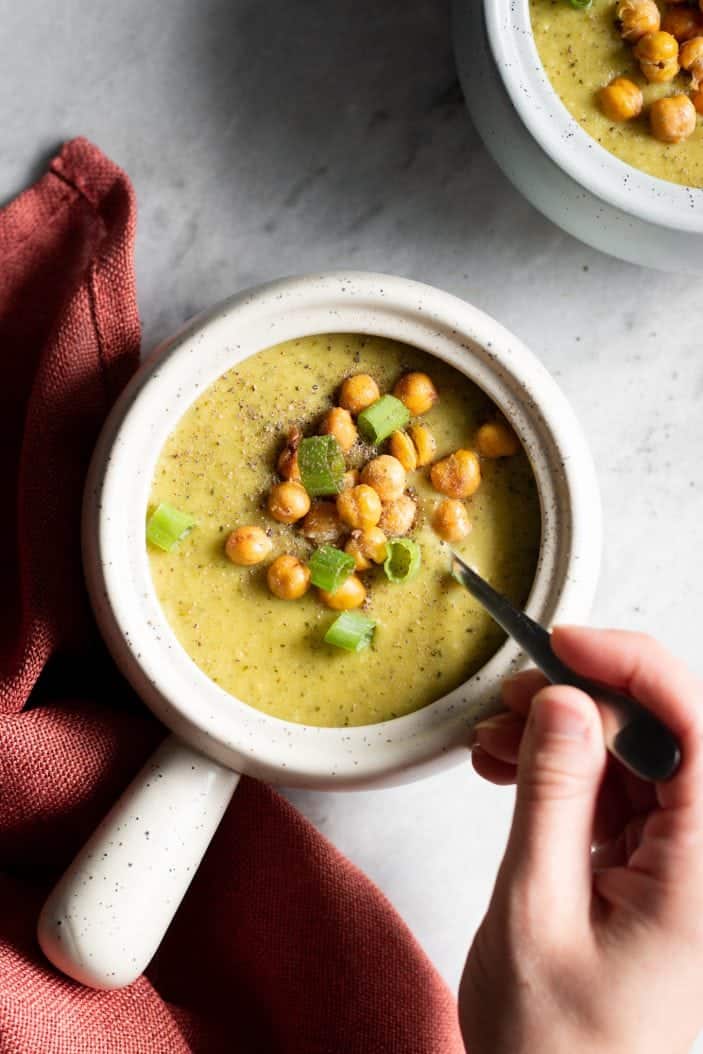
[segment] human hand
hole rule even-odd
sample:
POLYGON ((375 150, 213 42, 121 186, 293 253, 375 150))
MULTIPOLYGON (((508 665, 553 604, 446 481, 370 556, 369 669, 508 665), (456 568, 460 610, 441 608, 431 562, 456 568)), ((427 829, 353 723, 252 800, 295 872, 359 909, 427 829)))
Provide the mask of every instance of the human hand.
POLYGON ((459 993, 460 1022, 468 1052, 479 1054, 686 1054, 703 1023, 703 684, 652 639, 628 632, 562 627, 551 638, 556 654, 580 673, 627 692, 660 717, 681 740, 682 764, 671 782, 654 785, 641 782, 605 753, 598 711, 590 697, 572 687, 550 686, 538 671, 527 671, 503 685, 507 712, 478 725, 472 764, 480 775, 497 784, 518 783, 511 833, 487 912, 469 953, 459 993))

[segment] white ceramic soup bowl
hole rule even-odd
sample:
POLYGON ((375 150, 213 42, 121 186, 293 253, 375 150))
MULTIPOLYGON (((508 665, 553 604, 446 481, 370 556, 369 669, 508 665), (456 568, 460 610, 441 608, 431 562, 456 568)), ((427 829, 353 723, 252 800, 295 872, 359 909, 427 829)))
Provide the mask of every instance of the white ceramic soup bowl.
POLYGON ((634 263, 668 270, 703 274, 703 190, 682 186, 653 177, 619 160, 590 136, 570 114, 553 89, 540 60, 532 33, 528 0, 453 0, 454 42, 459 72, 471 117, 486 147, 507 176, 535 207, 569 233, 597 249, 634 263))
POLYGON ((83 525, 85 574, 97 621, 116 662, 145 702, 173 733, 139 774, 55 888, 42 912, 37 933, 46 955, 64 972, 90 986, 109 988, 131 983, 148 964, 183 896, 242 773, 285 785, 332 789, 381 786, 416 779, 466 758, 473 723, 497 708, 498 683, 524 661, 516 646, 509 641, 464 685, 420 711, 381 724, 346 728, 310 727, 273 718, 232 697, 202 673, 179 644, 162 611, 152 583, 145 543, 145 515, 153 473, 160 450, 185 410, 224 371, 255 352, 289 339, 334 331, 374 334, 406 342, 447 361, 478 384, 509 418, 528 452, 539 489, 542 517, 541 552, 527 610, 544 625, 587 616, 596 582, 601 543, 600 506, 594 469, 584 438, 565 398, 535 357, 498 323, 459 299, 430 287, 397 277, 360 273, 333 273, 278 281, 234 297, 194 321, 147 360, 115 406, 99 439, 86 484, 83 525))

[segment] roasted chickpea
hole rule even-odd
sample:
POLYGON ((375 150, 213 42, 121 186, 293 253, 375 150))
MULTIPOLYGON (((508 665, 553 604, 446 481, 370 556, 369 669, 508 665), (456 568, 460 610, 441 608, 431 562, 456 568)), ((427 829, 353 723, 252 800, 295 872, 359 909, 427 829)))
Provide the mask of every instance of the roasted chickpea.
POLYGON ((399 497, 404 491, 406 483, 406 476, 404 468, 398 459, 390 455, 382 455, 368 462, 361 472, 361 481, 374 489, 378 494, 382 501, 391 501, 399 497))
POLYGON ((643 97, 641 89, 629 79, 622 77, 617 77, 609 84, 598 91, 598 99, 601 110, 608 119, 614 121, 626 121, 638 116, 641 112, 643 107, 643 97))
POLYGON ((427 465, 433 460, 436 453, 436 442, 432 434, 427 426, 419 424, 409 426, 408 431, 416 450, 417 462, 417 468, 427 465))
POLYGON ((619 0, 616 9, 616 24, 623 39, 631 43, 635 43, 644 35, 658 31, 660 27, 660 11, 654 0, 619 0))
POLYGON ((428 375, 420 372, 411 372, 401 377, 393 389, 393 394, 404 403, 406 407, 413 416, 418 416, 427 412, 439 398, 436 388, 428 375))
POLYGON ((383 563, 387 554, 387 537, 379 527, 375 526, 362 531, 353 531, 351 537, 345 546, 345 551, 354 557, 356 570, 366 570, 374 563, 383 563))
POLYGON ((336 542, 345 531, 337 513, 336 504, 332 501, 318 501, 313 504, 310 510, 303 520, 300 528, 303 535, 317 544, 332 543, 336 542))
POLYGON ((409 436, 403 430, 397 430, 391 434, 389 444, 391 453, 401 464, 406 471, 412 471, 416 469, 417 465, 417 453, 414 444, 409 436))
POLYGON ((681 67, 691 74, 691 86, 694 91, 699 91, 703 78, 703 36, 696 36, 684 43, 680 50, 679 59, 681 67))
POLYGON ((640 39, 633 50, 633 54, 638 61, 642 72, 648 81, 655 83, 667 82, 675 77, 679 69, 679 48, 677 39, 669 33, 661 31, 647 34, 640 39))
POLYGON ((348 610, 361 606, 366 598, 366 590, 362 582, 356 575, 352 574, 332 593, 319 589, 319 596, 325 605, 335 610, 348 610))
POLYGON ((699 91, 693 92, 690 97, 693 104, 696 110, 699 114, 703 115, 703 91, 699 91))
POLYGON ((289 431, 285 445, 280 454, 277 463, 277 470, 279 475, 285 480, 300 480, 300 475, 297 451, 303 434, 299 428, 293 427, 289 431))
POLYGON ((273 486, 269 494, 267 502, 267 509, 272 518, 282 523, 291 524, 303 518, 308 512, 310 508, 310 499, 305 489, 301 483, 293 481, 286 481, 273 486))
POLYGON ((379 388, 375 380, 368 374, 358 374, 346 379, 341 386, 339 398, 340 406, 354 415, 358 414, 380 398, 379 388))
POLYGON ((472 451, 460 449, 434 464, 430 471, 431 480, 435 489, 448 497, 455 498, 465 498, 471 496, 479 487, 481 480, 480 466, 477 455, 472 451))
POLYGON ((649 110, 649 116, 652 133, 658 140, 668 143, 677 143, 689 137, 695 129, 697 120, 695 104, 685 95, 679 94, 660 99, 653 102, 649 110))
POLYGON ((378 526, 388 535, 397 537, 407 534, 412 528, 417 512, 416 502, 406 493, 391 502, 385 503, 378 526))
POLYGON ((359 480, 359 473, 357 469, 350 469, 345 472, 342 479, 342 490, 344 491, 349 490, 357 485, 359 480))
POLYGON ((361 484, 339 494, 336 500, 337 511, 342 522, 355 529, 363 529, 375 526, 380 519, 382 507, 380 497, 373 488, 365 484, 361 484))
POLYGON ((460 500, 445 498, 435 509, 432 518, 432 528, 439 537, 448 542, 456 542, 467 536, 472 528, 465 505, 460 500))
POLYGON ((661 28, 672 35, 681 43, 691 39, 700 33, 702 28, 700 13, 688 7, 675 7, 666 9, 662 22, 661 28))
POLYGON ((336 406, 325 414, 319 429, 321 435, 328 434, 333 435, 337 440, 342 450, 347 453, 357 440, 357 429, 348 410, 336 406))
POLYGON ((232 563, 242 566, 251 566, 262 562, 269 554, 273 547, 273 543, 262 528, 255 526, 243 526, 232 531, 226 539, 225 548, 226 555, 232 563))
POLYGON ((520 443, 515 434, 508 424, 500 420, 496 420, 482 425, 478 430, 476 436, 476 447, 479 454, 484 458, 493 459, 512 456, 518 453, 520 449, 520 443))
POLYGON ((293 555, 285 554, 276 558, 269 567, 267 573, 267 580, 270 591, 276 596, 284 600, 293 600, 302 597, 309 588, 311 575, 309 568, 293 555))

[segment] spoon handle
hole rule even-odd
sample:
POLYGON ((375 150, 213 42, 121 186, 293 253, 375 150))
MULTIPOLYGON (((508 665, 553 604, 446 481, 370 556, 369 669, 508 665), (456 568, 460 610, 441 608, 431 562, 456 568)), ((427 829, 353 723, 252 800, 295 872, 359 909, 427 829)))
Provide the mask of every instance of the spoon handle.
POLYGON ((654 715, 630 697, 576 673, 555 654, 548 631, 514 606, 457 556, 453 553, 452 574, 485 608, 492 617, 516 642, 552 683, 570 685, 587 693, 598 705, 602 721, 606 748, 637 776, 648 781, 666 781, 674 775, 680 763, 680 746, 674 734, 654 715))

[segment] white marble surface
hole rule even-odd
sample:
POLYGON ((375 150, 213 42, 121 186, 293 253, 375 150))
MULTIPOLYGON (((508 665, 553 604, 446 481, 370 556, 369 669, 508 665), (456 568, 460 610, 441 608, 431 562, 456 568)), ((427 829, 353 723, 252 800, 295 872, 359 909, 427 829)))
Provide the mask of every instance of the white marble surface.
MULTIPOLYGON (((147 346, 167 334, 182 320, 234 290, 286 273, 350 266, 401 273, 445 288, 481 306, 519 334, 557 375, 591 438, 602 484, 606 530, 604 567, 593 621, 649 629, 703 670, 696 616, 703 543, 703 365, 699 303, 702 281, 650 272, 606 258, 565 236, 520 199, 486 155, 466 115, 456 85, 445 0, 346 0, 293 3, 282 0, 122 0, 120 4, 0 0, 6 49, 0 69, 0 95, 5 99, 0 167, 0 198, 8 199, 33 177, 60 141, 77 134, 89 136, 129 172, 141 206, 137 252, 140 303, 147 346)), ((485 906, 507 831, 511 793, 481 785, 467 767, 401 790, 352 795, 292 794, 315 824, 383 887, 448 981, 455 985, 469 940, 485 906)))

